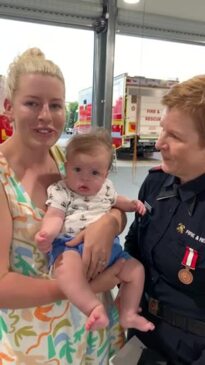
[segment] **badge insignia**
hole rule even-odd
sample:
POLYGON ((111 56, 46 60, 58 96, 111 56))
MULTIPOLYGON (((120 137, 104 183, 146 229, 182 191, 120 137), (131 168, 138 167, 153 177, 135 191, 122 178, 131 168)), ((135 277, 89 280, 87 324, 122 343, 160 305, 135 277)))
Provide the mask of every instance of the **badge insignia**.
POLYGON ((185 229, 185 225, 181 223, 179 223, 176 229, 178 233, 179 232, 181 234, 183 234, 185 229))

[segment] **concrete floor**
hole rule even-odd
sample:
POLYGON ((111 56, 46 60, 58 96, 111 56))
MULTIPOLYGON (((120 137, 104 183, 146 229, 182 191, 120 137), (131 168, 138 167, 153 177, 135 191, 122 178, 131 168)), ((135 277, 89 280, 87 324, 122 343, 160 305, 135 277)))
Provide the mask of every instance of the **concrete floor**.
MULTIPOLYGON (((125 195, 133 199, 137 199, 138 195, 139 189, 144 179, 147 174, 149 169, 155 166, 160 164, 160 154, 155 154, 152 158, 144 160, 139 159, 134 166, 132 161, 125 161, 117 160, 112 171, 109 176, 119 194, 125 195)), ((117 356, 110 360, 110 365, 123 365, 127 362, 129 362, 129 365, 135 365, 139 359, 142 351, 144 347, 142 343, 134 336, 119 352, 117 356)), ((134 213, 127 213, 127 224, 125 229, 120 236, 122 247, 125 240, 125 237, 134 218, 134 213)), ((112 292, 114 298, 118 291, 117 286, 112 292)))
MULTIPOLYGON (((119 194, 124 195, 132 199, 137 199, 139 190, 142 183, 144 179, 147 174, 149 169, 160 164, 160 157, 158 153, 151 158, 149 159, 141 159, 134 163, 131 161, 117 160, 115 164, 113 169, 110 174, 109 177, 114 184, 116 189, 119 194)), ((130 225, 134 218, 134 213, 127 213, 127 223, 126 227, 124 231, 121 235, 121 241, 123 245, 125 235, 128 230, 130 225)))

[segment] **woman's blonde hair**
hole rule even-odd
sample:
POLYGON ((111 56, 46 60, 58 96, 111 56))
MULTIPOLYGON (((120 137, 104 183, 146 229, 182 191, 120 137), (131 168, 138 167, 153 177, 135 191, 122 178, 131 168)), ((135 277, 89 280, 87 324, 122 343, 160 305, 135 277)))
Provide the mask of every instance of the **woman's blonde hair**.
POLYGON ((47 75, 51 76, 56 77, 62 82, 65 89, 65 83, 63 75, 59 67, 55 63, 50 60, 46 59, 44 53, 38 48, 29 48, 21 55, 16 58, 10 65, 8 70, 7 79, 7 98, 12 99, 18 87, 20 77, 25 74, 38 74, 47 75))
POLYGON ((200 138, 200 142, 203 147, 205 144, 205 75, 199 75, 190 79, 175 85, 168 92, 168 93, 163 96, 162 100, 162 104, 166 106, 169 109, 175 108, 180 111, 184 112, 192 118, 200 138))

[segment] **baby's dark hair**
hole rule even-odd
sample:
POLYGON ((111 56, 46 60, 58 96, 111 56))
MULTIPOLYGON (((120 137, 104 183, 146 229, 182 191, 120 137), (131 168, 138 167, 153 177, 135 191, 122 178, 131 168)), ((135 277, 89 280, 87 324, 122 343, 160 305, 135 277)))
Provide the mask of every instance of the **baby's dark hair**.
POLYGON ((92 128, 88 133, 82 134, 77 134, 71 137, 67 145, 66 150, 66 159, 68 160, 72 159, 72 156, 78 153, 81 153, 95 155, 96 151, 99 147, 103 147, 108 153, 109 158, 108 165, 108 169, 110 169, 112 165, 113 157, 113 148, 112 141, 111 137, 109 133, 106 129, 100 127, 98 128, 92 128))

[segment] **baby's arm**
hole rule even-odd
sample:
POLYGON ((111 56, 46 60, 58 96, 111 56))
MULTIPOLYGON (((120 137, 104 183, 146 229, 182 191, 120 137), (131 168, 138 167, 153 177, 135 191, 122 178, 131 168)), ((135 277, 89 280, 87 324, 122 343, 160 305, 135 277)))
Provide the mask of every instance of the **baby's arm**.
POLYGON ((48 206, 47 212, 46 212, 42 221, 42 225, 40 231, 36 232, 35 239, 40 250, 41 251, 45 253, 50 251, 51 250, 52 242, 61 231, 64 222, 65 214, 63 210, 54 207, 48 206))
POLYGON ((117 195, 116 201, 114 205, 114 207, 115 207, 125 212, 137 212, 142 215, 144 215, 146 211, 146 209, 143 203, 139 200, 131 200, 126 197, 121 195, 117 195))

